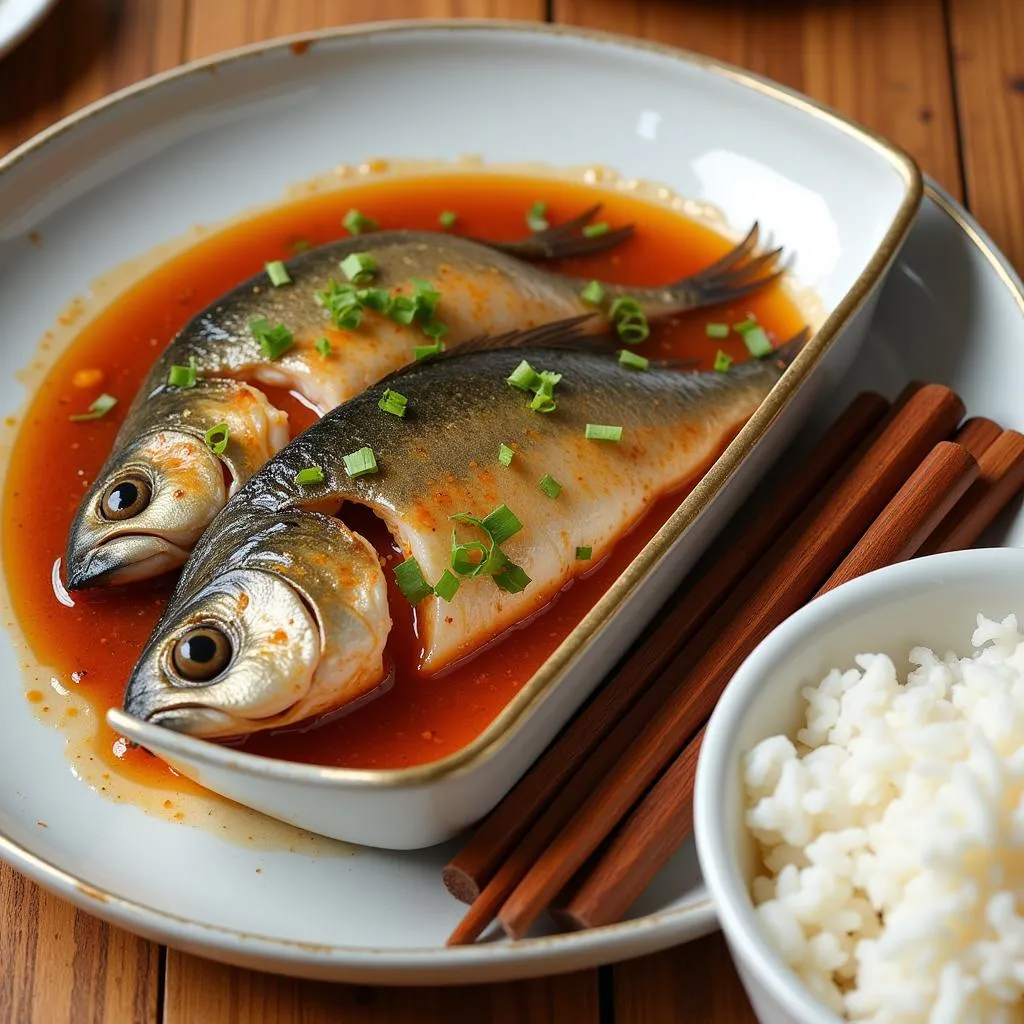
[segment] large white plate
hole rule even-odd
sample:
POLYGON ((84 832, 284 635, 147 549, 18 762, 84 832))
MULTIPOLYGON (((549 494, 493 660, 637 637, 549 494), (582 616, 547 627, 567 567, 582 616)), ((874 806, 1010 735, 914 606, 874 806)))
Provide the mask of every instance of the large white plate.
MULTIPOLYGON (((4 783, 0 797, 0 856, 38 882, 94 914, 160 941, 233 963, 318 978, 413 984, 493 980, 570 970, 651 952, 701 935, 714 927, 714 915, 702 889, 692 845, 682 848, 622 924, 584 933, 448 949, 441 945, 462 911, 439 884, 439 870, 452 850, 446 847, 412 853, 371 851, 297 840, 294 851, 272 837, 250 845, 221 839, 211 831, 170 824, 131 805, 110 803, 69 773, 59 735, 35 721, 28 709, 6 639, 0 647, 5 676, 0 693, 0 734, 4 783)), ((1024 377, 1024 299, 1019 282, 964 213, 935 191, 925 205, 882 299, 869 343, 839 396, 823 404, 820 420, 825 423, 851 393, 868 385, 893 394, 910 377, 950 382, 961 392, 971 409, 1021 429, 1024 415, 1018 396, 1024 377)), ((218 202, 216 191, 243 187, 210 165, 213 181, 196 190, 208 205, 196 218, 216 218, 237 200, 218 202)), ((90 203, 81 203, 71 243, 86 247, 103 236, 103 225, 90 219, 90 203)), ((93 182, 78 180, 68 167, 67 189, 77 193, 110 177, 101 159, 92 166, 93 182)), ((1024 535, 1024 517, 1013 514, 1003 526, 1002 540, 1017 544, 1024 535)), ((179 230, 165 210, 146 210, 166 237, 179 230)), ((273 111, 274 95, 252 95, 262 117, 273 111)), ((108 128, 99 124, 92 139, 96 152, 103 152, 108 128)), ((137 160, 147 160, 152 139, 138 138, 137 160)), ((10 246, 1 273, 15 270, 10 246)), ((4 310, 9 324, 18 324, 18 310, 4 310)), ((207 115, 213 123, 226 116, 214 109, 207 115)))

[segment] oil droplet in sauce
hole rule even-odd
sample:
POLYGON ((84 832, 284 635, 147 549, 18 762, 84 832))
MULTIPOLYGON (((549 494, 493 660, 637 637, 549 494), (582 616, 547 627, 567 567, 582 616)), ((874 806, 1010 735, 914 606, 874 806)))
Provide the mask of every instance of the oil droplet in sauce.
MULTIPOLYGON (((106 708, 120 705, 126 679, 167 599, 173 579, 82 593, 65 600, 51 569, 62 556, 70 520, 109 451, 125 411, 154 359, 190 317, 273 259, 287 260, 297 249, 339 238, 343 214, 354 206, 385 228, 437 230, 441 211, 457 212, 457 233, 503 241, 525 235, 525 213, 539 198, 547 201, 549 218, 557 224, 600 199, 603 221, 636 224, 635 235, 615 252, 564 262, 557 269, 585 277, 637 285, 665 283, 700 270, 721 256, 733 244, 702 224, 630 196, 565 181, 481 173, 384 180, 338 191, 314 193, 216 232, 205 233, 193 247, 162 264, 87 323, 44 378, 25 413, 13 451, 3 499, 3 562, 15 615, 36 658, 89 721, 95 777, 120 776, 177 794, 196 790, 156 758, 125 743, 102 721, 106 708), (87 407, 101 389, 120 400, 112 413, 99 420, 71 424, 68 415, 87 407)), ((389 595, 395 624, 387 652, 396 672, 394 686, 350 714, 302 728, 248 738, 242 749, 308 763, 353 768, 397 768, 434 761, 455 752, 480 734, 563 640, 679 504, 680 493, 655 503, 601 564, 561 592, 545 612, 468 661, 433 677, 420 671, 411 609, 393 586, 389 595)), ((773 286, 735 306, 685 315, 658 327, 637 352, 648 357, 696 360, 699 368, 709 370, 719 349, 738 361, 747 357, 740 335, 710 339, 705 326, 711 321, 731 324, 754 315, 775 340, 786 340, 803 326, 803 316, 782 287, 773 286)), ((295 398, 267 389, 272 401, 288 411, 295 432, 310 424, 314 414, 295 398)), ((356 522, 385 558, 396 551, 383 525, 368 513, 356 522)), ((163 812, 180 821, 188 817, 168 796, 163 812)), ((46 697, 34 682, 26 697, 38 709, 46 697)), ((83 312, 76 302, 63 317, 74 320, 83 312)), ((64 728, 72 718, 71 709, 59 717, 64 728)))

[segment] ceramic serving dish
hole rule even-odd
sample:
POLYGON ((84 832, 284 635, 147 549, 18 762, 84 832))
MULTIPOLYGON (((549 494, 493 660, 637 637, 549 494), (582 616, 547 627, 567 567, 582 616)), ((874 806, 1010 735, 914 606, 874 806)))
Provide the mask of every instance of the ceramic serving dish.
POLYGON ((746 989, 762 1024, 839 1024, 839 1018, 811 995, 770 944, 756 917, 748 888, 757 870, 756 851, 743 823, 744 805, 741 762, 744 754, 766 737, 781 733, 793 736, 803 721, 802 687, 815 684, 834 666, 852 666, 855 654, 880 651, 892 655, 899 674, 910 668, 898 656, 916 645, 968 654, 978 612, 999 620, 1008 614, 1024 615, 1024 592, 1019 584, 1024 573, 1024 550, 999 548, 960 552, 917 559, 868 574, 809 604, 779 627, 754 650, 732 679, 709 723, 700 758, 695 789, 695 837, 702 873, 746 989))
POLYGON ((218 73, 182 72, 57 128, 6 160, 0 180, 0 230, 4 248, 0 306, 15 311, 8 358, 22 363, 63 299, 86 286, 98 263, 112 265, 182 232, 193 220, 216 221, 279 195, 298 178, 374 155, 454 158, 471 151, 488 163, 540 162, 559 166, 613 164, 623 188, 634 179, 662 181, 698 209, 716 209, 726 229, 740 236, 755 221, 792 256, 791 283, 805 298, 815 336, 755 416, 615 585, 482 735, 455 755, 423 767, 389 771, 320 769, 267 760, 112 715, 114 726, 210 789, 296 825, 339 839, 389 848, 423 847, 446 839, 485 814, 535 758, 636 636, 721 526, 788 443, 818 398, 845 373, 860 346, 881 282, 917 210, 922 184, 910 159, 867 132, 780 88, 717 64, 652 47, 520 26, 458 24, 392 25, 335 34, 303 47, 258 47, 209 64, 218 73), (427 96, 442 118, 409 118, 411 96, 427 96), (30 230, 47 239, 41 250, 25 242, 30 230))

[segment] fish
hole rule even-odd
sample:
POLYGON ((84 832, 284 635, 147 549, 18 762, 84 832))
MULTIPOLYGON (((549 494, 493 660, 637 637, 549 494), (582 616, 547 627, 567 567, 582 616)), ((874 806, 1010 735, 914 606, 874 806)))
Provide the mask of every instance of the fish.
POLYGON ((657 499, 682 487, 709 465, 766 397, 805 342, 806 332, 764 358, 733 365, 727 372, 698 372, 652 362, 644 372, 624 367, 614 356, 587 346, 578 317, 481 343, 407 367, 338 407, 296 437, 249 479, 200 538, 159 621, 128 680, 123 706, 133 716, 192 736, 221 738, 284 727, 349 706, 389 679, 385 648, 392 623, 385 573, 392 571, 415 608, 423 671, 433 674, 472 655, 497 636, 543 609, 568 583, 597 564, 657 499), (368 540, 345 524, 345 508, 366 507, 385 523, 403 560, 387 566, 368 540))
MULTIPOLYGON (((601 250, 619 243, 632 231, 628 225, 594 238, 582 233, 601 208, 597 205, 572 220, 515 243, 488 243, 437 232, 384 231, 344 239, 303 252, 274 270, 289 280, 275 287, 268 270, 255 275, 193 317, 165 348, 135 396, 106 461, 85 495, 70 526, 63 562, 68 590, 126 584, 180 569, 199 537, 228 500, 289 439, 288 421, 259 388, 263 384, 291 390, 322 415, 413 360, 418 345, 427 351, 453 347, 470 338, 536 326, 594 310, 581 295, 589 282, 544 271, 540 261, 601 250), (355 288, 345 276, 368 279, 355 288)), ((617 298, 632 297, 641 313, 652 319, 700 306, 738 299, 778 276, 779 249, 759 254, 757 226, 724 258, 689 279, 654 289, 599 286, 606 315, 617 298)), ((608 316, 602 314, 588 330, 607 326, 608 316)))

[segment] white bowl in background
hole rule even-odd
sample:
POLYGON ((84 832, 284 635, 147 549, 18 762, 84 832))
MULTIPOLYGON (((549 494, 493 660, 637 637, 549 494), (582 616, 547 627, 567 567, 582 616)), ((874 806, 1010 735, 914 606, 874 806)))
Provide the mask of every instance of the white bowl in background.
POLYGON ((902 674, 911 668, 905 656, 917 645, 969 655, 978 612, 999 620, 1012 611, 1024 622, 1024 548, 995 548, 938 555, 905 562, 865 575, 810 603, 775 629, 745 660, 727 687, 709 723, 698 765, 693 823, 701 871, 745 989, 762 1024, 839 1024, 840 1018, 814 998, 774 948, 758 923, 749 889, 759 864, 755 844, 745 827, 742 759, 761 740, 780 733, 794 737, 806 711, 801 689, 818 683, 832 667, 851 668, 858 653, 887 653, 902 674))

